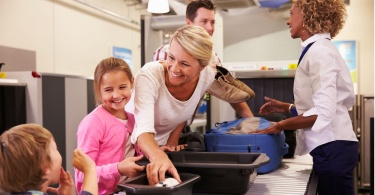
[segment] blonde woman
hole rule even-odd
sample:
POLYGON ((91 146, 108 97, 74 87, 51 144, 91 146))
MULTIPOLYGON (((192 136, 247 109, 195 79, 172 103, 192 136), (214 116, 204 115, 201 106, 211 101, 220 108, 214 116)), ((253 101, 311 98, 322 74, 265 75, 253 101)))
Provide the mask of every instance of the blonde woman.
POLYGON ((163 147, 170 151, 177 151, 185 147, 182 145, 178 145, 179 136, 188 119, 192 117, 200 100, 214 80, 215 73, 211 66, 208 65, 211 59, 213 43, 210 36, 204 28, 193 25, 187 25, 178 29, 174 34, 170 41, 168 56, 166 61, 155 61, 145 64, 137 74, 135 78, 134 93, 132 96, 134 102, 130 101, 127 107, 130 111, 134 109, 136 124, 131 139, 131 141, 139 147, 143 153, 151 162, 146 168, 148 176, 149 182, 152 185, 164 180, 166 171, 171 174, 180 182, 179 176, 175 168, 163 150, 163 147))
MULTIPOLYGON (((239 80, 234 78, 223 66, 221 61, 217 54, 213 51, 211 59, 210 64, 215 70, 216 74, 214 81, 210 89, 206 92, 230 104, 232 108, 236 111, 239 116, 244 117, 253 117, 253 114, 246 102, 254 97, 255 95, 254 91, 249 87, 243 83, 239 80)), ((213 36, 215 29, 215 19, 216 5, 210 0, 193 0, 187 5, 186 10, 186 25, 192 25, 199 26, 205 29, 210 36, 213 36)), ((153 61, 166 60, 168 56, 169 44, 167 44, 159 47, 154 53, 152 59, 153 61)))

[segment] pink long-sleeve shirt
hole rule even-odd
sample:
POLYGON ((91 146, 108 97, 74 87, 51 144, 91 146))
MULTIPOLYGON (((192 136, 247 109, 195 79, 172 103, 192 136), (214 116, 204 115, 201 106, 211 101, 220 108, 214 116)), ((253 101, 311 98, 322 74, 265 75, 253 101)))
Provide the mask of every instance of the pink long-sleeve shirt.
MULTIPOLYGON (((132 133, 134 125, 134 116, 126 111, 128 119, 125 124, 116 118, 108 112, 100 105, 84 118, 79 125, 77 135, 78 147, 89 156, 93 159, 96 164, 96 169, 98 181, 99 194, 110 194, 114 192, 121 176, 118 170, 117 166, 120 161, 124 160, 125 150, 125 146, 127 138, 127 132, 132 133)), ((78 193, 81 193, 84 174, 76 169, 75 170, 75 180, 78 193)))

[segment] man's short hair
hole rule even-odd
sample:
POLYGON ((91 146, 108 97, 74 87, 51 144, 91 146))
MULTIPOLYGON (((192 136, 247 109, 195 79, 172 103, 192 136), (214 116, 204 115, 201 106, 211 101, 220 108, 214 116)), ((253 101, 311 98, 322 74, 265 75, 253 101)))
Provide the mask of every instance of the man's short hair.
POLYGON ((195 0, 191 2, 190 2, 187 7, 186 12, 186 18, 193 22, 197 15, 197 10, 200 8, 204 8, 206 9, 215 11, 216 9, 215 5, 210 1, 212 0, 195 0))

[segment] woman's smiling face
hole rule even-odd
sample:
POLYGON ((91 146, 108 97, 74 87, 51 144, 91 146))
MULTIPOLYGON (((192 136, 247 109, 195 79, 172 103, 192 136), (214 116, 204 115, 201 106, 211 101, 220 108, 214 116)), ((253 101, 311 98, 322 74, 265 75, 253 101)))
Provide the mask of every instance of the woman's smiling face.
POLYGON ((288 21, 287 20, 287 24, 289 27, 292 39, 293 38, 303 38, 304 34, 307 34, 304 32, 303 25, 303 16, 299 8, 293 4, 290 10, 290 17, 288 21))
POLYGON ((176 86, 181 86, 195 81, 199 78, 200 72, 204 67, 200 65, 199 61, 190 54, 184 50, 184 49, 177 41, 173 40, 170 45, 167 60, 168 79, 171 85, 176 86))

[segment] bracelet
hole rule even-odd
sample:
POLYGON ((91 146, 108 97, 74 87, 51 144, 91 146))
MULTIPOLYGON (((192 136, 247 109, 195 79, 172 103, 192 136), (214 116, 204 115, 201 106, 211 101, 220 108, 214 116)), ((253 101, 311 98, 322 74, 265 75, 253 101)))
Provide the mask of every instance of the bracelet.
POLYGON ((291 110, 293 106, 294 108, 294 104, 290 104, 289 109, 289 113, 291 113, 291 110))

